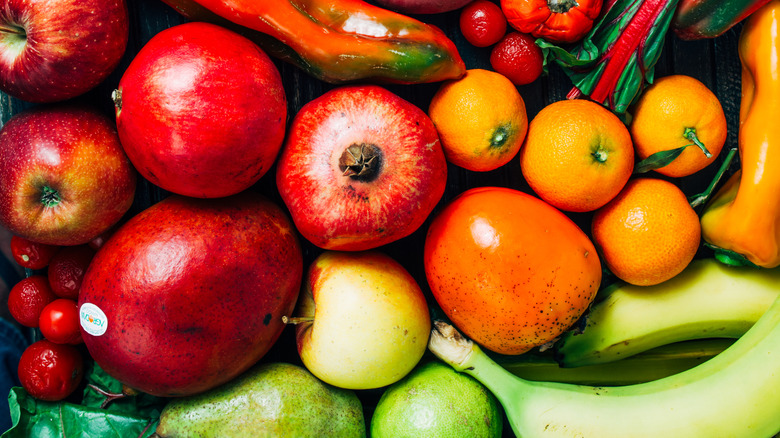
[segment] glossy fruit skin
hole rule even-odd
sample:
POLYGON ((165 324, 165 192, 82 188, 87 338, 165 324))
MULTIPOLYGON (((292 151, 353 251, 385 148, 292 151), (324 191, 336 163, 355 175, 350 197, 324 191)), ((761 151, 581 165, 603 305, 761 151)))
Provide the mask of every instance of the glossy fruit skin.
POLYGON ((425 241, 424 262, 426 277, 436 300, 450 320, 471 339, 490 350, 502 354, 520 354, 556 338, 580 317, 594 297, 601 280, 601 264, 593 244, 585 233, 563 213, 537 198, 514 189, 494 187, 480 187, 468 190, 454 199, 433 219, 425 241))
POLYGON ((84 360, 80 351, 72 345, 59 344, 43 339, 32 344, 25 349, 19 361, 18 370, 19 379, 24 389, 35 398, 46 401, 59 401, 69 396, 78 386, 83 378, 84 370, 84 360))
POLYGON ((323 249, 353 251, 372 249, 408 236, 420 227, 443 195, 447 177, 447 164, 434 123, 421 109, 384 88, 374 85, 356 85, 336 88, 309 102, 296 115, 278 162, 276 180, 279 193, 290 212, 298 230, 308 241, 323 249), (365 144, 379 149, 373 170, 363 175, 346 176, 340 162, 354 146, 359 150, 365 144))
POLYGON ((86 271, 96 251, 87 244, 80 245, 63 247, 52 259, 47 270, 47 274, 52 291, 60 297, 74 300, 78 300, 78 294, 86 271))
POLYGON ((20 36, 4 31, 0 41, 0 89, 10 95, 29 102, 52 102, 66 100, 83 94, 100 84, 118 65, 125 51, 129 36, 129 18, 126 0, 45 0, 15 1, 4 1, 0 13, 0 23, 5 26, 21 28, 26 35, 20 36), (25 44, 17 53, 19 43, 25 44))
POLYGON ((535 44, 534 39, 528 34, 517 32, 509 32, 492 48, 489 60, 492 67, 495 71, 502 74, 508 78, 516 85, 527 85, 537 80, 543 72, 543 55, 540 47, 535 44))
POLYGON ((40 270, 47 267, 52 257, 60 248, 59 246, 43 244, 31 241, 22 237, 13 235, 10 244, 12 255, 16 263, 27 269, 36 270, 40 270))
POLYGON ((499 5, 487 0, 475 0, 463 8, 459 17, 459 26, 462 34, 469 43, 477 47, 487 47, 497 43, 505 34, 507 29, 507 22, 499 5))
POLYGON ((32 275, 23 279, 13 286, 9 293, 7 306, 12 317, 20 324, 24 326, 36 328, 39 324, 39 318, 42 311, 47 305, 58 298, 51 289, 46 276, 42 275, 32 275))
POLYGON ((401 380, 387 388, 383 393, 372 416, 370 436, 374 438, 412 437, 464 438, 498 438, 502 436, 503 422, 503 409, 494 395, 476 379, 464 373, 460 373, 439 360, 424 360, 411 372, 401 380))
POLYGON ((571 212, 589 212, 601 207, 615 197, 626 184, 632 174, 634 166, 634 150, 630 134, 624 123, 613 113, 603 106, 585 99, 564 99, 549 104, 536 114, 529 124, 526 140, 518 155, 523 176, 530 187, 540 198, 559 209, 571 212))
POLYGON ((375 389, 394 383, 410 372, 425 354, 431 327, 430 314, 426 299, 418 283, 399 262, 379 251, 344 252, 340 251, 324 251, 309 266, 294 316, 313 317, 313 321, 302 322, 296 325, 296 344, 302 362, 316 377, 334 386, 351 389, 375 389))
POLYGON ((64 103, 62 104, 37 106, 14 116, 0 130, 0 203, 0 223, 15 234, 30 240, 51 245, 77 245, 87 242, 119 221, 129 209, 134 199, 137 178, 136 173, 123 151, 113 120, 93 107, 64 103))
POLYGON ((615 276, 628 283, 643 286, 659 284, 676 276, 693 260, 701 244, 701 228, 698 215, 689 203, 685 193, 673 183, 659 178, 642 177, 631 179, 614 199, 594 212, 591 227, 591 234, 605 265, 615 276))
POLYGON ((718 157, 727 139, 727 123, 723 107, 715 94, 704 84, 696 78, 685 75, 670 75, 655 79, 653 84, 646 88, 634 106, 630 128, 635 149, 639 160, 643 160, 652 154, 660 151, 686 147, 670 164, 654 170, 660 174, 675 178, 689 176, 712 164, 718 157), (692 140, 683 136, 687 130, 693 130, 697 138, 712 155, 709 159, 700 148, 691 144, 692 140))
POLYGON ((431 100, 428 109, 428 114, 436 127, 447 161, 462 168, 472 171, 489 171, 494 170, 508 163, 515 158, 523 143, 528 129, 528 118, 524 100, 512 82, 501 74, 486 69, 469 69, 462 78, 443 82, 431 100))
POLYGON ((77 304, 75 300, 64 298, 59 298, 48 304, 41 312, 39 319, 39 327, 44 337, 53 342, 59 344, 69 344, 73 345, 80 344, 82 340, 79 321, 79 312, 77 304))
POLYGON ((284 329, 282 316, 291 314, 298 295, 303 269, 302 253, 293 225, 280 207, 256 193, 246 191, 233 197, 205 200, 174 195, 146 209, 119 228, 97 253, 85 275, 79 298, 79 307, 82 314, 82 336, 91 355, 106 372, 131 388, 157 396, 182 396, 202 392, 229 380, 248 368, 265 354, 284 329), (92 306, 96 306, 105 316, 101 334, 84 314, 91 308, 93 317, 104 319, 92 306))
POLYGON ((141 175, 157 186, 174 193, 195 197, 210 198, 228 196, 249 188, 271 168, 283 141, 287 116, 286 98, 279 71, 266 53, 245 37, 216 25, 204 23, 186 23, 165 30, 155 35, 134 58, 124 73, 114 96, 118 132, 128 156, 141 175))

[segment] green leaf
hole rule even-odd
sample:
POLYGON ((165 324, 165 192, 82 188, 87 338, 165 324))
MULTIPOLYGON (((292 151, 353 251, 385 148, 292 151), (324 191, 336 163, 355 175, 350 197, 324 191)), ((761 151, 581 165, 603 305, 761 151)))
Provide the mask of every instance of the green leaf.
POLYGON ((107 374, 94 362, 90 361, 86 375, 86 387, 80 404, 62 401, 58 402, 48 402, 39 400, 31 396, 21 387, 13 387, 8 397, 13 426, 0 436, 0 438, 74 438, 78 437, 91 438, 146 438, 153 434, 163 407, 168 399, 142 394, 113 399, 102 408, 108 397, 103 393, 113 393, 118 395, 122 393, 122 384, 107 374))
POLYGON ((652 154, 635 165, 634 173, 644 173, 667 166, 675 159, 680 156, 686 147, 693 145, 691 144, 669 150, 663 150, 652 154))
MULTIPOLYGON (((89 407, 99 408, 107 402, 107 396, 103 393, 111 393, 119 396, 122 392, 123 388, 121 383, 104 372, 98 364, 93 362, 91 369, 87 371, 86 379, 88 384, 84 390, 82 405, 89 407)), ((105 409, 109 411, 153 418, 157 418, 168 399, 157 397, 140 392, 139 395, 119 397, 112 400, 105 405, 105 409)))
POLYGON ((35 399, 20 387, 13 387, 9 395, 9 404, 11 409, 12 427, 0 436, 2 438, 79 438, 113 438, 150 437, 154 432, 158 419, 134 415, 109 412, 99 408, 93 408, 66 402, 48 402, 35 399))

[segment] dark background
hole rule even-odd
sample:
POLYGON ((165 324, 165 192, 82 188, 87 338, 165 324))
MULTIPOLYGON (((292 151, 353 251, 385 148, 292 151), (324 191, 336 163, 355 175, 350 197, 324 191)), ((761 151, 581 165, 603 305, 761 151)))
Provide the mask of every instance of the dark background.
MULTIPOLYGON (((655 68, 655 78, 673 74, 685 74, 699 79, 717 95, 726 112, 729 134, 719 161, 691 177, 672 180, 688 195, 701 192, 709 183, 728 149, 736 146, 740 97, 740 64, 737 53, 740 25, 717 38, 697 41, 682 41, 671 32, 667 35, 661 57, 655 68)), ((425 280, 422 254, 425 232, 431 218, 452 198, 469 188, 483 186, 511 187, 532 193, 522 177, 518 160, 493 171, 480 173, 468 171, 449 165, 446 193, 427 221, 416 233, 379 249, 398 260, 415 277, 436 310, 425 280)), ((86 100, 113 116, 113 104, 110 97, 128 64, 145 43, 159 31, 187 21, 160 0, 128 0, 131 24, 129 44, 121 63, 109 78, 94 90, 77 99, 86 100)), ((525 102, 529 120, 547 104, 564 99, 573 84, 557 65, 551 64, 547 74, 533 83, 518 88, 525 102)), ((336 86, 319 81, 290 65, 275 60, 281 73, 288 98, 288 123, 304 104, 336 86)), ((489 62, 490 48, 474 48, 463 38, 458 26, 459 10, 442 14, 413 16, 424 22, 437 25, 455 42, 468 69, 478 68, 491 69, 489 62)), ((439 83, 412 85, 384 85, 389 89, 427 112, 428 104, 439 83)), ((295 347, 294 327, 288 327, 263 361, 282 361, 300 363, 295 347)), ((169 194, 140 178, 138 184, 135 201, 125 220, 169 194)), ((11 116, 34 105, 0 93, 0 118, 4 124, 11 116)), ((253 188, 284 207, 274 184, 274 167, 253 188)), ((357 392, 364 403, 367 421, 383 389, 357 392)), ((304 250, 304 261, 307 266, 322 250, 301 239, 304 250)), ((589 233, 591 213, 568 214, 584 230, 589 233)), ((703 247, 698 256, 703 257, 709 255, 703 247)), ((511 435, 510 427, 505 423, 505 433, 511 435)))

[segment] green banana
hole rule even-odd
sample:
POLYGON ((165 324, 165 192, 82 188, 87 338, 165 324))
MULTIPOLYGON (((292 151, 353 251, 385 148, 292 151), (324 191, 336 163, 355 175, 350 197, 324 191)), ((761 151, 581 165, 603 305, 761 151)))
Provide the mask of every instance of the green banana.
POLYGON ((515 376, 501 367, 471 341, 465 338, 452 326, 441 321, 435 321, 428 348, 444 362, 482 382, 501 402, 514 433, 521 438, 547 437, 616 438, 701 438, 724 437, 767 438, 780 431, 780 301, 779 297, 750 329, 723 352, 698 366, 671 376, 650 382, 624 386, 605 387, 529 381, 515 376))
POLYGON ((759 269, 725 265, 713 259, 694 260, 683 272, 668 281, 654 286, 634 286, 620 283, 606 289, 599 295, 586 316, 584 329, 571 329, 555 344, 556 360, 564 367, 576 367, 610 362, 631 356, 658 346, 685 340, 708 338, 738 338, 748 330, 780 294, 780 269, 759 269))
POLYGON ((559 365, 551 351, 539 352, 531 351, 517 356, 504 356, 487 352, 499 365, 513 374, 527 380, 572 383, 589 385, 616 386, 647 382, 669 376, 694 367, 717 355, 733 343, 735 339, 719 338, 710 338, 677 342, 653 348, 622 360, 585 366, 566 368, 559 365))

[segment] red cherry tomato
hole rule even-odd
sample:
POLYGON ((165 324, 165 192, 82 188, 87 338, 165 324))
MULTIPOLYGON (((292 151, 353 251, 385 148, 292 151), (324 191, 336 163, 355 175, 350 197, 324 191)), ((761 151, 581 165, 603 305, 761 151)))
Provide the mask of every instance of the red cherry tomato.
POLYGON ((488 0, 475 0, 462 9, 459 20, 460 29, 466 40, 471 44, 477 47, 486 47, 495 44, 503 37, 506 32, 507 26, 507 21, 500 6, 488 0))
POLYGON ((59 401, 69 396, 78 386, 83 378, 84 368, 84 363, 82 355, 76 346, 57 344, 45 339, 32 344, 22 353, 18 367, 18 375, 23 388, 33 397, 46 401, 59 401))
POLYGON ((16 235, 12 236, 10 245, 13 258, 22 267, 34 270, 39 270, 45 268, 49 263, 51 259, 60 248, 60 246, 43 244, 31 241, 25 238, 16 235))
POLYGON ((11 315, 18 323, 24 326, 37 328, 39 324, 39 318, 42 311, 47 305, 58 298, 52 291, 45 275, 33 275, 20 281, 12 287, 8 297, 8 308, 11 315))
POLYGON ((70 344, 74 345, 83 342, 81 336, 78 305, 76 301, 65 298, 59 298, 46 305, 41 312, 39 319, 39 328, 44 337, 52 342, 59 344, 70 344))
POLYGON ((48 268, 48 274, 49 282, 54 293, 61 297, 76 300, 79 292, 84 275, 96 251, 86 244, 83 245, 63 247, 52 259, 48 268))
POLYGON ((535 81, 541 74, 543 70, 543 55, 540 47, 535 44, 535 39, 530 35, 517 32, 510 32, 492 48, 490 62, 494 70, 510 79, 516 85, 525 85, 535 81))

